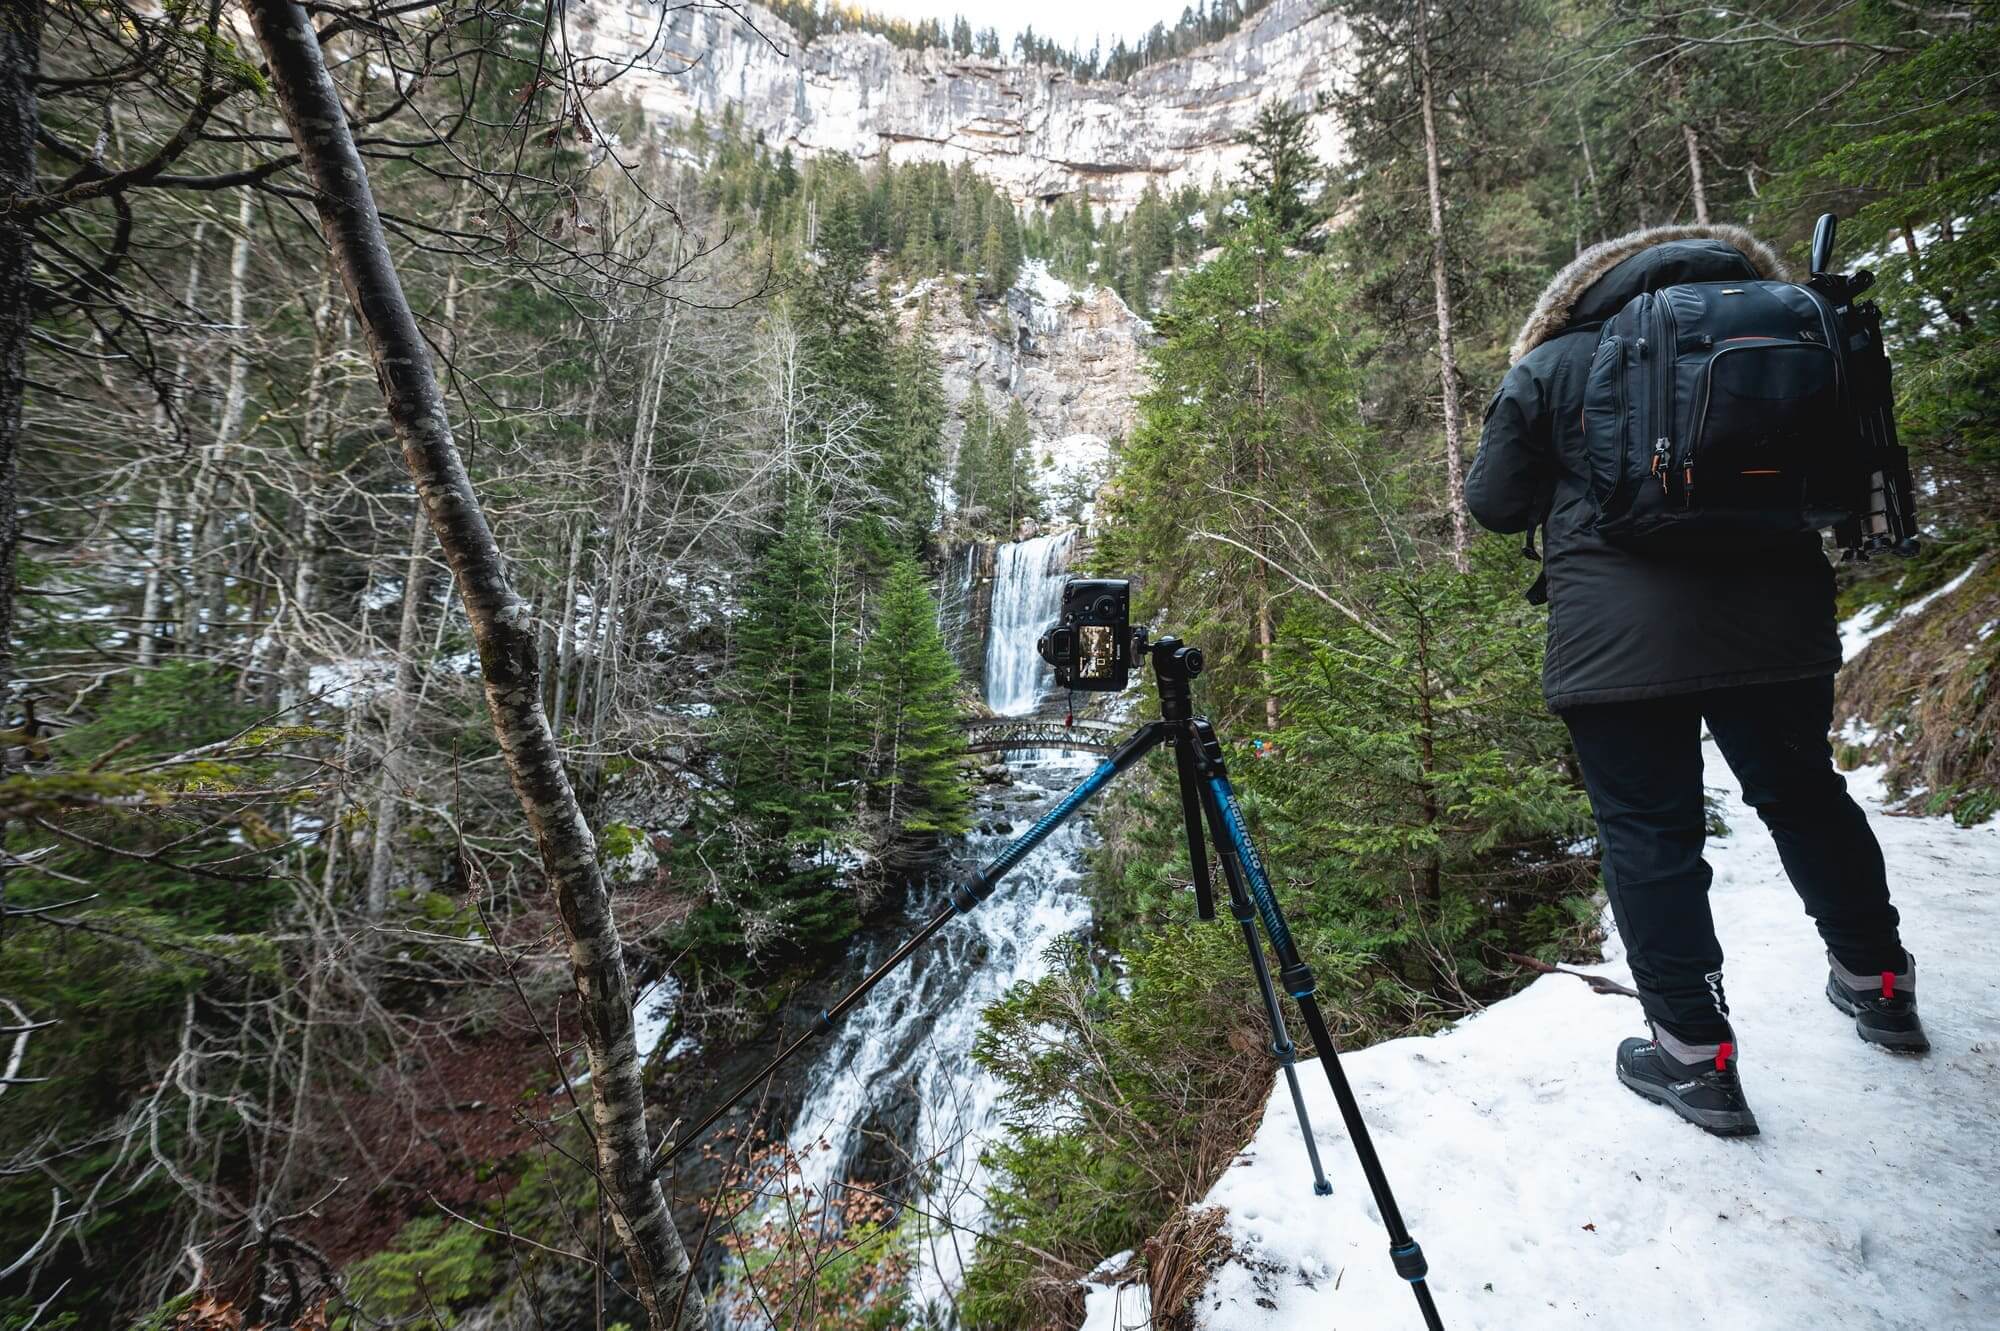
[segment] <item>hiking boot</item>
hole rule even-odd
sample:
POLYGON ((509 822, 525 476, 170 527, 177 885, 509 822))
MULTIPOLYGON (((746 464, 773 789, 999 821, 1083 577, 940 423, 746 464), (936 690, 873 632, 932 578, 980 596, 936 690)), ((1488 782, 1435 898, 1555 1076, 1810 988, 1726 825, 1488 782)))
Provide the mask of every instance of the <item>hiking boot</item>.
POLYGON ((1906 952, 1902 972, 1884 971, 1872 976, 1851 972, 1831 957, 1825 995, 1836 1008, 1854 1018, 1857 1033, 1862 1040, 1897 1052, 1924 1053, 1931 1048, 1917 1013, 1914 989, 1914 959, 1906 952))
POLYGON ((1759 1129, 1738 1078, 1733 1041, 1706 1046, 1689 1045, 1656 1032, 1655 1040, 1629 1038, 1621 1042, 1617 1055, 1618 1080, 1640 1096, 1666 1106, 1693 1124, 1714 1135, 1728 1137, 1757 1135, 1759 1129))

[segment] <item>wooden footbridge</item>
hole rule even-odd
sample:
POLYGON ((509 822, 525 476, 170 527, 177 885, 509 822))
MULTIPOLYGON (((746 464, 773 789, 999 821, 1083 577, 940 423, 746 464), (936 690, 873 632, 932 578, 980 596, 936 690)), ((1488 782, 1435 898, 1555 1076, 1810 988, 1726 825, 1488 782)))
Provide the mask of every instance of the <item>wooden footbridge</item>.
POLYGON ((1105 722, 1080 720, 1066 724, 1062 716, 1031 716, 970 718, 960 722, 970 752, 999 753, 1032 750, 1060 750, 1106 754, 1112 751, 1124 736, 1121 728, 1105 722))

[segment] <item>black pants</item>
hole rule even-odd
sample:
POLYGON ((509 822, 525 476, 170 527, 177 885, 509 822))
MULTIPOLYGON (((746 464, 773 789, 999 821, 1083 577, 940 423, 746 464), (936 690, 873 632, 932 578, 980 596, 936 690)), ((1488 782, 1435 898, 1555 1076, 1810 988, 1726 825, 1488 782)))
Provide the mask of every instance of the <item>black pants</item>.
POLYGON ((1722 956, 1708 902, 1712 871, 1702 857, 1706 829, 1700 739, 1703 720, 1775 842, 1787 874, 1833 956, 1857 974, 1904 969, 1897 913, 1890 901, 1880 846, 1833 764, 1829 739, 1834 680, 1825 677, 1632 702, 1581 706, 1564 711, 1599 827, 1604 876, 1614 915, 1648 1018, 1683 1040, 1702 1044, 1730 1037, 1721 982, 1722 956))

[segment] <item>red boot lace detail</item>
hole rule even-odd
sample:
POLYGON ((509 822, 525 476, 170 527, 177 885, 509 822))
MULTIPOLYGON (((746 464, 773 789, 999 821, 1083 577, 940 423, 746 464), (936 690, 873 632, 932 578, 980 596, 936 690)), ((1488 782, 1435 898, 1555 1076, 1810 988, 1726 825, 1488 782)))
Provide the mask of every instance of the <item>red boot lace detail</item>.
POLYGON ((1733 1042, 1724 1041, 1719 1044, 1714 1060, 1714 1064, 1717 1071, 1726 1071, 1728 1063, 1734 1054, 1733 1042))
POLYGON ((1881 975, 1882 998, 1891 999, 1895 998, 1894 985, 1894 972, 1884 971, 1881 975))

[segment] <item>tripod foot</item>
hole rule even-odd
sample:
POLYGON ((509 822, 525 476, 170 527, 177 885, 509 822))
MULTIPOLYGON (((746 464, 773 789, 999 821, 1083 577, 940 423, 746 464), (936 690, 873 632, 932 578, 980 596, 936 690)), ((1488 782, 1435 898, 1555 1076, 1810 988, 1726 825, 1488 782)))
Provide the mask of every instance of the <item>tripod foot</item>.
POLYGON ((1332 1184, 1323 1178, 1316 1181, 1314 1185, 1314 1194, 1318 1196, 1330 1196, 1333 1192, 1332 1184))

